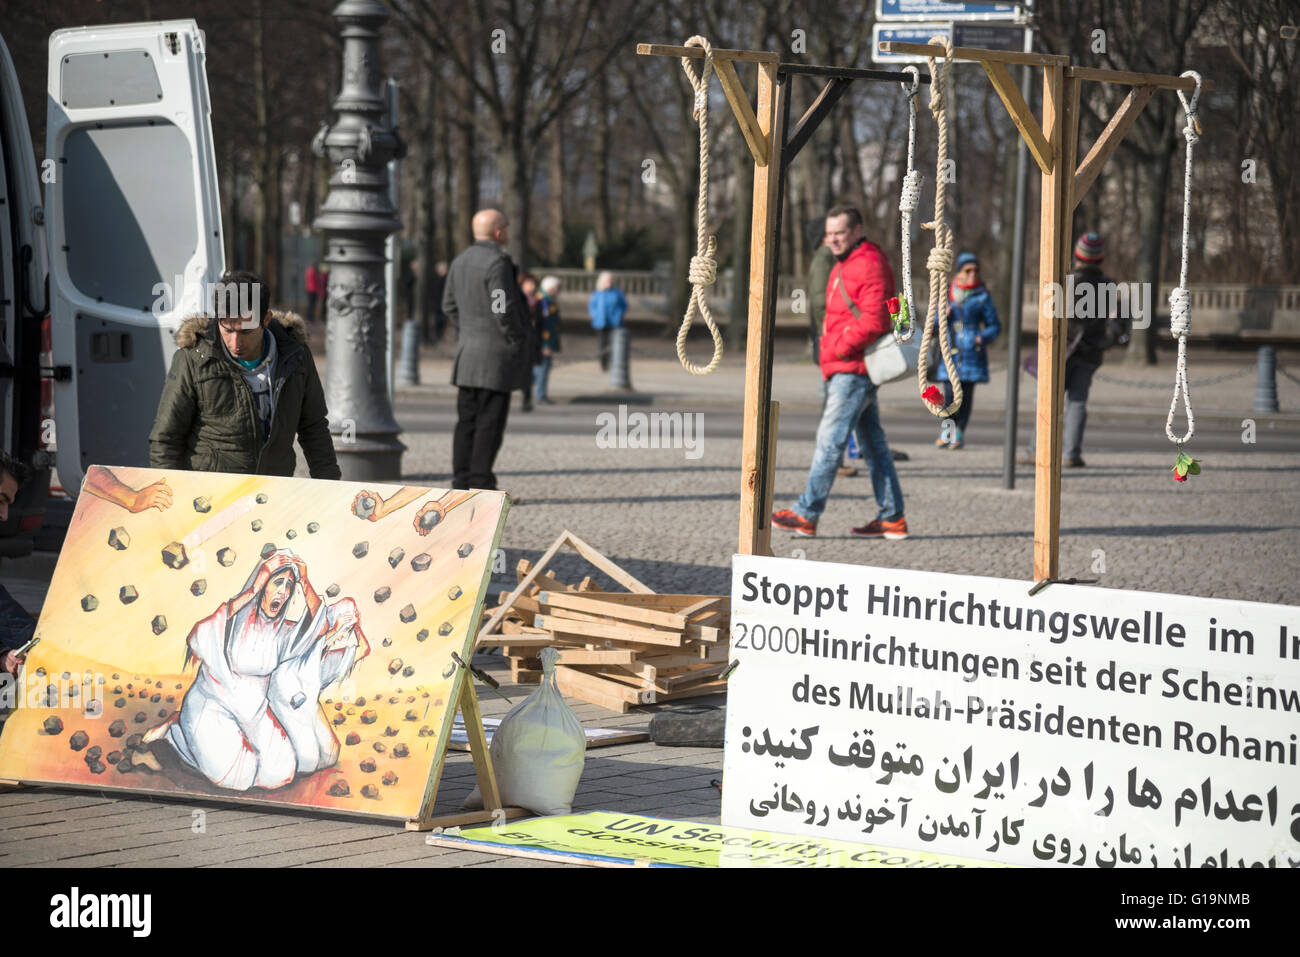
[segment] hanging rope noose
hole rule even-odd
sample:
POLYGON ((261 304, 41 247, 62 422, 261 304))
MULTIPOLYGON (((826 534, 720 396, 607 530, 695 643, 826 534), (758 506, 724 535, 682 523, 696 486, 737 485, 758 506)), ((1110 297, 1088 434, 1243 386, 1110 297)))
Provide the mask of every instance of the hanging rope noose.
POLYGON ((1186 363, 1186 349, 1190 323, 1190 299, 1187 286, 1190 206, 1192 183, 1193 148, 1200 136, 1200 127, 1197 115, 1198 102, 1201 89, 1201 77, 1194 71, 1187 71, 1180 76, 1194 78, 1195 87, 1189 100, 1182 90, 1177 91, 1185 112, 1185 125, 1183 131, 1186 142, 1181 259, 1179 284, 1171 291, 1169 299, 1171 313, 1170 330, 1178 345, 1175 380, 1173 397, 1166 423, 1166 434, 1170 441, 1180 446, 1194 435, 1194 418, 1188 386, 1186 363), (1174 422, 1181 391, 1187 419, 1187 432, 1180 438, 1174 434, 1174 422))
POLYGON ((922 174, 914 168, 914 154, 916 123, 916 99, 919 89, 919 74, 916 66, 906 66, 903 71, 912 75, 911 85, 902 84, 908 100, 908 122, 907 167, 902 182, 899 204, 901 224, 901 246, 903 297, 899 314, 893 318, 893 335, 898 342, 909 342, 914 334, 912 273, 911 264, 911 227, 912 213, 919 205, 923 180, 922 174))
POLYGON ((934 220, 921 226, 935 231, 935 244, 926 260, 929 277, 929 300, 919 353, 922 358, 928 354, 934 327, 938 329, 940 349, 953 394, 953 401, 947 407, 926 397, 928 386, 926 363, 923 358, 917 363, 917 380, 925 408, 937 417, 949 418, 961 407, 963 396, 961 382, 949 342, 948 327, 950 308, 947 292, 948 279, 953 263, 951 230, 945 219, 948 128, 946 100, 951 94, 951 40, 945 36, 930 39, 930 45, 944 45, 945 55, 941 65, 934 57, 927 57, 931 78, 930 109, 938 127, 934 220))
POLYGON ((713 70, 712 45, 703 36, 692 36, 684 45, 688 47, 701 47, 704 51, 703 64, 697 77, 691 66, 692 57, 682 57, 682 67, 694 90, 693 117, 699 126, 699 158, 700 172, 697 211, 697 249, 689 264, 688 277, 692 291, 676 340, 677 355, 682 366, 691 374, 702 375, 710 373, 719 365, 722 356, 723 342, 708 305, 706 289, 716 281, 717 264, 714 258, 716 239, 707 232, 710 143, 708 125, 708 95, 709 77, 713 70), (685 349, 686 340, 693 321, 692 316, 697 311, 704 321, 713 339, 713 357, 706 367, 697 366, 688 359, 685 349))

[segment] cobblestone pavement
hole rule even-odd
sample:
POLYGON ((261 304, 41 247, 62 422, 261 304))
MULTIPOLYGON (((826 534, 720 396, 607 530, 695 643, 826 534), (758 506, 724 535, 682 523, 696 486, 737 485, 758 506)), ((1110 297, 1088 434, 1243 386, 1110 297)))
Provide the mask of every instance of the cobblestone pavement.
MULTIPOLYGON (((1163 434, 1170 393, 1155 390, 1173 370, 1104 366, 1102 372, 1129 385, 1094 384, 1085 449, 1087 468, 1064 470, 1061 527, 1061 575, 1100 578, 1102 586, 1300 604, 1295 568, 1300 554, 1300 456, 1293 451, 1300 436, 1300 415, 1253 413, 1254 375, 1250 354, 1191 363, 1199 434, 1188 448, 1204 456, 1205 472, 1182 485, 1171 480, 1174 449, 1163 434), (1132 449, 1111 447, 1125 428, 1139 437, 1132 449), (1196 375, 1203 377, 1237 374, 1198 391, 1196 375), (1243 419, 1252 419, 1256 443, 1242 443, 1243 419)), ((508 518, 504 540, 511 569, 517 557, 535 557, 567 527, 659 590, 729 591, 729 563, 738 536, 740 438, 729 426, 743 391, 743 367, 737 357, 703 380, 683 373, 674 359, 640 358, 632 382, 655 403, 628 409, 679 411, 702 415, 703 440, 698 449, 600 448, 597 417, 623 400, 607 392, 595 362, 586 358, 558 368, 550 388, 558 403, 523 416, 516 403, 498 464, 500 485, 524 501, 508 518)), ((911 457, 897 464, 911 537, 903 542, 865 541, 848 536, 848 529, 876 515, 867 475, 838 479, 814 540, 774 530, 773 553, 819 560, 1026 579, 1032 576, 1033 468, 1019 467, 1017 489, 1003 490, 1001 435, 1005 369, 979 390, 972 431, 988 438, 955 452, 933 448, 934 422, 920 407, 913 383, 895 383, 882 390, 882 420, 888 433, 925 437, 890 443, 911 457)), ((801 424, 780 428, 774 506, 786 507, 801 493, 813 451, 813 427, 821 393, 812 367, 786 356, 774 375, 774 393, 785 411, 806 413, 801 424)), ((448 480, 451 417, 407 433, 406 479, 436 484, 448 480)), ((422 384, 399 394, 399 419, 406 421, 449 408, 448 361, 440 358, 424 362, 422 384)), ((1279 378, 1281 408, 1300 409, 1300 386, 1279 378)), ((1032 421, 1032 379, 1022 382, 1022 437, 1032 421)))
MULTIPOLYGON (((664 343, 639 344, 632 376, 640 394, 608 395, 587 341, 573 336, 567 358, 551 377, 556 403, 524 417, 516 407, 498 464, 501 486, 523 500, 509 515, 503 541, 509 572, 494 576, 494 590, 512 585, 518 558, 534 559, 567 527, 658 590, 726 593, 737 534, 740 442, 735 418, 743 388, 743 365, 732 356, 714 376, 699 380, 680 371, 664 343), (600 448, 597 416, 624 401, 631 411, 680 411, 704 417, 698 458, 684 449, 600 448)), ((1173 372, 1108 365, 1093 392, 1086 468, 1066 470, 1062 484, 1061 565, 1064 576, 1097 577, 1108 587, 1300 604, 1296 569, 1300 555, 1300 486, 1295 475, 1300 416, 1252 414, 1254 379, 1249 354, 1193 360, 1193 389, 1207 470, 1183 486, 1171 481, 1172 448, 1162 435, 1169 395, 1155 388, 1173 372), (1254 419, 1258 442, 1242 443, 1243 419, 1254 419), (1197 380, 1235 373, 1198 391, 1197 380)), ((557 866, 426 846, 422 836, 397 827, 319 815, 36 787, 0 794, 0 866, 181 866, 557 866), (193 832, 196 809, 204 810, 205 830, 193 832)), ((774 534, 774 553, 811 559, 1028 579, 1032 571, 1033 472, 1022 468, 1016 490, 1001 489, 1002 371, 995 370, 993 383, 981 388, 968 448, 952 453, 930 446, 935 426, 904 382, 882 392, 884 427, 910 459, 898 465, 912 537, 902 542, 868 542, 848 537, 848 528, 875 514, 868 478, 839 478, 816 539, 774 534)), ((606 809, 717 822, 719 817, 720 750, 657 747, 648 742, 590 751, 574 810, 606 809)), ((405 481, 432 485, 447 484, 454 408, 448 357, 430 350, 422 364, 422 386, 398 389, 398 416, 406 430, 405 481)), ((775 502, 782 508, 800 493, 813 451, 812 428, 820 400, 816 373, 794 355, 779 359, 774 390, 786 413, 778 446, 775 502)), ((450 754, 436 812, 456 811, 475 777, 468 754, 450 754)), ((620 715, 573 701, 586 726, 645 728, 653 708, 620 715)), ((552 567, 562 579, 573 580, 589 571, 577 556, 561 554, 552 567)), ((39 607, 45 584, 38 575, 15 591, 29 608, 39 607)), ((1300 409, 1300 386, 1279 378, 1282 409, 1300 409)), ((1032 421, 1032 381, 1022 387, 1023 422, 1032 421)), ((500 716, 506 703, 485 693, 484 713, 500 716)), ((479 655, 479 662, 501 673, 503 660, 479 655)), ((531 689, 503 686, 516 700, 531 689)))

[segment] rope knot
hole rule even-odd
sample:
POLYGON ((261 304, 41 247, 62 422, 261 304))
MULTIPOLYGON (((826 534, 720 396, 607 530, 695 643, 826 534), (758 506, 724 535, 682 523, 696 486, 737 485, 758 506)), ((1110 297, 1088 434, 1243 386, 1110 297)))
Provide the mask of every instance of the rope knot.
POLYGON ((708 251, 701 255, 692 256, 689 262, 688 271, 688 280, 694 286, 711 285, 716 281, 717 264, 712 255, 715 244, 711 236, 708 251))
POLYGON ((899 206, 900 211, 910 213, 918 207, 921 196, 922 182, 922 175, 918 170, 912 169, 907 172, 903 180, 899 206))
POLYGON ((1186 114, 1186 122, 1183 131, 1183 135, 1189 144, 1194 144, 1199 141, 1200 137, 1198 115, 1196 111, 1191 111, 1186 114))
POLYGON ((1169 300, 1171 313, 1170 326, 1171 335, 1176 338, 1186 335, 1190 327, 1190 299, 1189 290, 1184 286, 1173 287, 1170 293, 1169 300))
POLYGON ((954 262, 954 258, 951 250, 940 246, 936 246, 930 250, 927 259, 927 270, 931 272, 950 273, 954 262))

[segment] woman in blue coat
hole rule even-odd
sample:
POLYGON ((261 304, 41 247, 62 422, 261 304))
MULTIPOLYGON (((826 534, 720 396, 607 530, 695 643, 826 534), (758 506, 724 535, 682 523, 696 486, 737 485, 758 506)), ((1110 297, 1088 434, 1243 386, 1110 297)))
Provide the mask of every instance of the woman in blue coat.
MULTIPOLYGON (((950 340, 957 353, 957 369, 963 393, 963 401, 959 410, 950 418, 942 419, 940 434, 935 443, 937 447, 955 450, 963 447, 965 429, 971 413, 976 383, 989 382, 986 348, 1000 334, 1000 325, 991 296, 980 278, 978 260, 972 252, 961 252, 956 263, 957 271, 950 285, 948 294, 951 308, 949 327, 950 340)), ((945 365, 940 361, 936 378, 944 385, 945 405, 952 402, 953 392, 945 365)))

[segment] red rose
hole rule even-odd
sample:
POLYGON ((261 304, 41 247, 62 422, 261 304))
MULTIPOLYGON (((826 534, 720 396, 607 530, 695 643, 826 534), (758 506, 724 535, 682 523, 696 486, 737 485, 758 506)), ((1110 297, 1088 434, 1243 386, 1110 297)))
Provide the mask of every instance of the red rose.
POLYGON ((932 385, 923 391, 922 398, 926 401, 934 405, 943 405, 943 394, 936 386, 932 385))
POLYGON ((1185 482, 1189 479, 1186 474, 1180 475, 1176 472, 1174 474, 1174 480, 1178 482, 1185 482))
POLYGON ((889 298, 886 303, 888 311, 892 315, 897 315, 900 311, 900 303, 897 297, 889 298))

